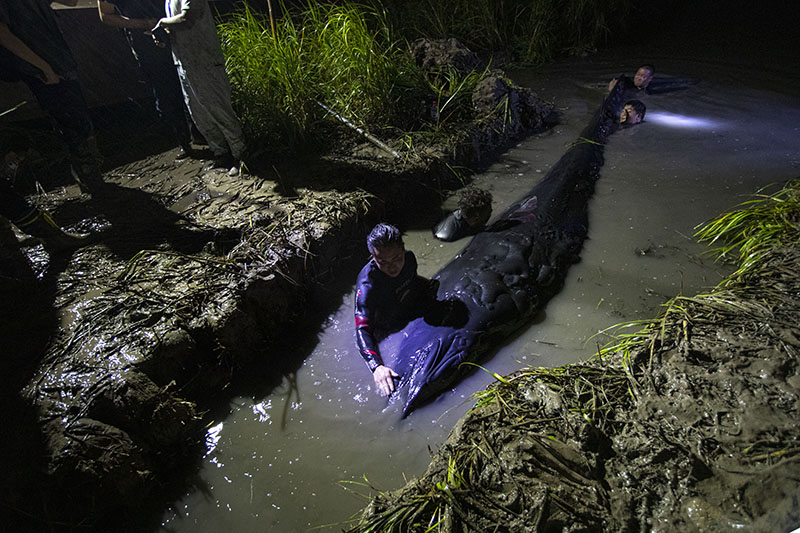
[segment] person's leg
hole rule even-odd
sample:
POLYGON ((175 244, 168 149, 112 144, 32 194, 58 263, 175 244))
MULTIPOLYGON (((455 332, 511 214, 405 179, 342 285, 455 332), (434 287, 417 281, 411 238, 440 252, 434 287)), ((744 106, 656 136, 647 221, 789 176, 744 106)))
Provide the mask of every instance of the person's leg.
POLYGON ((206 139, 211 150, 216 158, 230 157, 230 150, 224 134, 218 127, 211 108, 215 103, 202 99, 205 95, 202 90, 205 78, 197 73, 193 69, 189 70, 179 65, 177 69, 185 101, 193 121, 206 139))
POLYGON ((19 227, 19 224, 31 219, 34 217, 38 210, 33 206, 23 197, 17 193, 6 179, 0 178, 0 214, 19 227))
POLYGON ((199 68, 195 76, 197 80, 192 84, 198 99, 203 103, 208 112, 208 119, 213 122, 215 129, 222 135, 231 154, 238 161, 244 155, 245 145, 241 124, 232 107, 230 84, 223 65, 199 68))
POLYGON ((80 84, 77 79, 66 79, 57 84, 47 85, 35 79, 26 79, 27 84, 36 97, 41 107, 48 112, 68 149, 73 170, 76 174, 79 182, 90 188, 102 185, 100 167, 102 159, 97 148, 92 124, 80 84))
POLYGON ((143 36, 145 40, 135 38, 131 40, 131 45, 135 53, 142 73, 153 91, 157 111, 161 119, 171 130, 178 145, 184 148, 189 148, 191 141, 188 118, 185 110, 184 97, 177 71, 173 61, 172 55, 168 48, 160 48, 154 45, 151 38, 143 36))
POLYGON ((23 232, 42 240, 46 248, 51 251, 58 251, 78 248, 86 245, 90 242, 87 237, 66 232, 59 227, 48 213, 39 209, 32 205, 23 197, 17 193, 5 179, 0 179, 0 214, 7 219, 23 232))
POLYGON ((209 82, 209 89, 213 89, 214 98, 217 103, 214 107, 214 117, 226 139, 232 154, 236 160, 241 160, 246 149, 241 123, 232 106, 230 82, 223 66, 215 66, 212 71, 209 82))

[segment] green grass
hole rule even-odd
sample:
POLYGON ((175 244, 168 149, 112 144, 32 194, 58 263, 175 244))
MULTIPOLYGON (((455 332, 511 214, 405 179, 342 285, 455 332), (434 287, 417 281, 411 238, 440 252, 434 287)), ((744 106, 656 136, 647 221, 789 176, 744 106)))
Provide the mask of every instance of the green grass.
POLYGON ((274 37, 268 15, 251 10, 247 5, 218 26, 234 97, 234 103, 243 121, 249 140, 256 143, 297 145, 314 141, 314 133, 326 114, 316 103, 321 102, 359 126, 392 125, 404 100, 416 90, 426 90, 423 78, 401 47, 394 41, 383 8, 350 2, 331 4, 308 2, 302 10, 290 11, 281 3, 282 17, 275 21, 274 37))
POLYGON ((800 240, 800 178, 788 182, 774 194, 765 194, 763 189, 758 192, 755 199, 740 204, 739 209, 723 214, 700 226, 694 236, 701 242, 706 242, 711 245, 721 244, 711 252, 720 260, 738 260, 738 268, 727 280, 725 284, 744 278, 752 273, 762 261, 764 255, 774 247, 800 240))

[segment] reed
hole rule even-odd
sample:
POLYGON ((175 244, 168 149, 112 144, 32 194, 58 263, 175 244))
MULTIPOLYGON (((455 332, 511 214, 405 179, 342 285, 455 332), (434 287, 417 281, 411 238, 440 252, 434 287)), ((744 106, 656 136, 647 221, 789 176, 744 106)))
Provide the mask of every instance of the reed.
POLYGON ((290 10, 281 2, 282 17, 276 21, 274 35, 268 15, 253 11, 247 5, 218 26, 236 106, 251 142, 273 144, 281 142, 296 145, 313 140, 313 133, 324 116, 317 100, 358 125, 391 124, 406 93, 422 88, 422 78, 408 56, 393 38, 385 13, 381 7, 350 2, 322 4, 310 1, 299 10, 290 10))
POLYGON ((788 182, 773 194, 765 194, 766 189, 761 189, 757 194, 755 199, 744 202, 736 210, 723 214, 699 226, 694 236, 701 242, 706 242, 712 245, 721 244, 711 252, 720 260, 738 260, 738 269, 726 280, 725 285, 746 278, 752 274, 762 262, 764 257, 773 247, 783 245, 789 242, 797 242, 800 238, 800 178, 788 182))

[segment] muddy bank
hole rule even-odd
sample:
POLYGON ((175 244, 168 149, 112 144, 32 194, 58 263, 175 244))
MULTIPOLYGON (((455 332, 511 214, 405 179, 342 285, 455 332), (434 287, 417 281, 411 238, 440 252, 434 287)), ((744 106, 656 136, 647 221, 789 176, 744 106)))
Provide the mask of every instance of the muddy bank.
POLYGON ((738 272, 709 294, 671 299, 660 317, 622 329, 619 343, 587 362, 556 368, 529 368, 499 380, 484 392, 477 393, 477 404, 457 425, 422 477, 395 491, 376 495, 354 531, 791 531, 800 521, 800 472, 797 419, 800 406, 800 341, 796 321, 800 308, 799 251, 796 226, 799 216, 796 187, 783 204, 795 206, 783 212, 790 228, 781 239, 785 244, 765 253, 753 269, 738 272))
POLYGON ((314 309, 330 295, 327 285, 341 276, 355 276, 347 267, 348 258, 363 259, 363 235, 379 217, 398 218, 399 207, 421 198, 423 206, 438 205, 440 190, 462 183, 452 167, 479 167, 511 142, 541 126, 552 107, 498 76, 476 101, 494 96, 509 103, 504 114, 484 116, 438 143, 409 150, 400 139, 387 141, 403 157, 397 158, 345 129, 337 133, 345 142, 317 159, 291 162, 257 162, 237 178, 209 169, 207 160, 175 161, 172 150, 107 172, 108 191, 90 198, 71 186, 48 191, 35 199, 72 230, 95 232, 97 243, 70 254, 49 256, 29 241, 23 244, 34 264, 31 274, 3 280, 3 294, 22 300, 31 291, 37 294, 25 312, 8 312, 14 356, 4 361, 13 375, 9 401, 17 409, 11 435, 3 436, 8 455, 22 458, 1 491, 10 522, 24 527, 81 528, 104 527, 118 512, 127 520, 177 478, 181 479, 204 451, 205 412, 224 399, 228 385, 251 372, 281 374, 296 366, 302 354, 285 352, 285 338, 314 331, 314 309))

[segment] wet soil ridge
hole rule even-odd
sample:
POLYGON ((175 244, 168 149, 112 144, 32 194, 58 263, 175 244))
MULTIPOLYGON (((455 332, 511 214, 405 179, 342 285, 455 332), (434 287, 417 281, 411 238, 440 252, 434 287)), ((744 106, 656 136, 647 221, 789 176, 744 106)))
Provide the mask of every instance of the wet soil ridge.
POLYGON ((714 230, 717 235, 747 236, 740 265, 745 266, 708 294, 672 299, 657 319, 624 325, 617 333, 618 341, 587 362, 556 368, 528 368, 499 380, 476 397, 476 405, 457 425, 424 474, 397 491, 378 493, 351 532, 392 531, 789 531, 800 523, 800 432, 796 422, 800 413, 800 333, 796 327, 800 304, 800 280, 796 274, 800 253, 800 191, 796 182, 754 207, 726 215, 714 230), (755 221, 753 209, 763 210, 755 221), (752 262, 754 248, 759 260, 752 262))
POLYGON ((114 506, 136 507, 173 468, 201 455, 203 429, 197 405, 209 406, 210 397, 225 388, 235 374, 255 358, 275 358, 269 343, 296 317, 317 279, 324 279, 353 239, 364 233, 362 218, 371 216, 370 196, 361 190, 347 193, 302 191, 295 198, 284 198, 273 192, 275 184, 252 176, 230 177, 223 173, 205 170, 199 160, 176 165, 166 153, 110 173, 113 193, 102 205, 104 213, 120 213, 104 236, 103 244, 78 250, 58 280, 55 301, 63 328, 41 362, 38 371, 24 392, 36 407, 44 435, 48 470, 55 487, 85 486, 83 497, 65 498, 79 505, 92 500, 94 508, 77 506, 70 513, 76 521, 114 506), (129 213, 140 208, 145 190, 171 209, 149 205, 153 213, 129 213), (130 259, 129 247, 145 247, 130 259), (147 219, 153 219, 152 226, 139 228, 147 219))

